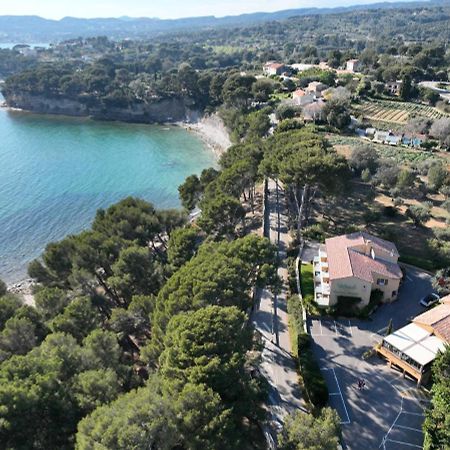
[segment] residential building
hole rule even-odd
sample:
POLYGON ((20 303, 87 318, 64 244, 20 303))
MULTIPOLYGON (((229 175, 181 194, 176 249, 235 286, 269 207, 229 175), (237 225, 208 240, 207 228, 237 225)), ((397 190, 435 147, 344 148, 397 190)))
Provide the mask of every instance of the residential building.
POLYGON ((421 147, 422 143, 426 141, 426 135, 418 134, 420 135, 414 135, 407 133, 405 133, 402 138, 402 144, 406 146, 418 148, 421 147))
POLYGON ((299 63, 297 64, 292 64, 290 67, 299 73, 317 66, 310 64, 305 64, 299 63))
POLYGON ((295 104, 300 106, 304 106, 313 103, 315 100, 315 96, 312 94, 308 94, 305 90, 301 89, 297 89, 297 90, 293 92, 292 96, 295 104))
POLYGON ((384 131, 376 130, 374 134, 373 141, 377 143, 381 143, 395 146, 400 144, 402 141, 402 135, 396 135, 389 131, 389 132, 384 131))
POLYGON ((326 90, 329 87, 323 83, 315 81, 310 83, 306 89, 307 94, 312 94, 317 98, 323 97, 322 96, 322 92, 326 90))
POLYGON ((396 300, 400 283, 403 275, 397 262, 399 255, 395 244, 371 235, 365 232, 358 232, 352 234, 326 239, 325 245, 320 248, 318 256, 314 260, 315 299, 319 306, 326 307, 336 305, 341 297, 350 297, 358 301, 358 307, 362 308, 370 303, 372 292, 377 290, 382 292, 382 301, 387 302, 396 300))
POLYGON ((395 81, 391 81, 386 83, 385 86, 386 91, 390 93, 392 95, 398 96, 400 95, 400 91, 403 84, 403 81, 399 80, 395 81))
POLYGON ((267 75, 270 76, 277 75, 281 75, 289 69, 283 64, 271 61, 265 64, 263 68, 263 72, 267 75))
POLYGON ((400 368, 404 374, 408 374, 417 380, 418 385, 427 382, 430 376, 432 364, 439 352, 444 351, 446 345, 450 345, 450 296, 442 298, 439 305, 420 315, 414 318, 410 324, 392 333, 384 338, 377 351, 386 358, 391 366, 393 365, 400 368))
POLYGON ((349 72, 355 73, 360 71, 360 63, 358 59, 352 59, 346 62, 346 70, 349 72))

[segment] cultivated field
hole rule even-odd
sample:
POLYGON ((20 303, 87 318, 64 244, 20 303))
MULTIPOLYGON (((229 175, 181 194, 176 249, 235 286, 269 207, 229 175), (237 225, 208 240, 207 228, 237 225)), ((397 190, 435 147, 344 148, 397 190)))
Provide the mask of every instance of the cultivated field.
POLYGON ((365 101, 360 104, 353 105, 355 112, 361 114, 365 118, 369 120, 387 122, 395 124, 406 124, 410 118, 417 116, 426 117, 432 119, 437 119, 447 115, 434 107, 408 102, 400 102, 392 101, 379 100, 375 101, 365 101))

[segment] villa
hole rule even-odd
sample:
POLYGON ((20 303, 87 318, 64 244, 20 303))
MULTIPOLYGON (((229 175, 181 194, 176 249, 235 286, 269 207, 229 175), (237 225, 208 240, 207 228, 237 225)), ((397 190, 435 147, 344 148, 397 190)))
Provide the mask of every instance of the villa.
POLYGON ((268 61, 263 67, 263 72, 268 76, 282 75, 285 72, 289 69, 286 65, 272 61, 268 61))
POLYGON ((389 302, 396 299, 403 274, 397 262, 399 255, 395 244, 371 235, 365 232, 358 232, 352 234, 326 239, 325 244, 319 250, 319 254, 314 260, 314 273, 315 299, 319 306, 324 307, 336 305, 341 297, 354 299, 360 309, 369 304, 372 293, 377 290, 382 292, 382 302, 389 302))
POLYGON ((412 322, 406 326, 392 333, 384 338, 380 347, 377 348, 378 353, 385 357, 391 366, 395 366, 401 369, 403 373, 411 376, 416 379, 418 385, 427 382, 430 376, 432 364, 438 353, 444 351, 446 346, 450 344, 450 295, 441 299, 440 304, 426 312, 414 318, 412 322))

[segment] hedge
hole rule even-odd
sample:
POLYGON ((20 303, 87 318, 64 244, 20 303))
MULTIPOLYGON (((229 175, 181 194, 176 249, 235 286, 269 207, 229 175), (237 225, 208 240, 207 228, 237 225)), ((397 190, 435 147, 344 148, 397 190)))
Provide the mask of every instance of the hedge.
POLYGON ((298 350, 298 358, 299 366, 303 380, 306 393, 309 400, 316 408, 321 408, 327 405, 329 396, 328 388, 319 366, 313 354, 311 346, 311 337, 307 334, 303 333, 299 333, 297 340, 298 350))

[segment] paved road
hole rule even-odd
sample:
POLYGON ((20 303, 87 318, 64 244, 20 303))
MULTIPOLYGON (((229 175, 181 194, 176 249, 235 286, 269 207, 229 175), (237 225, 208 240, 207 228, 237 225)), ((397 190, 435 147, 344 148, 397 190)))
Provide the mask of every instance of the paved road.
POLYGON ((407 268, 405 281, 399 290, 399 298, 396 302, 380 307, 369 321, 341 319, 309 319, 309 325, 311 334, 314 340, 313 348, 325 377, 330 391, 330 403, 339 413, 342 420, 343 437, 347 448, 353 450, 368 450, 383 447, 389 450, 418 449, 422 448, 421 424, 423 420, 423 409, 428 405, 421 391, 417 391, 415 381, 404 379, 399 372, 389 368, 385 361, 376 356, 366 360, 362 360, 362 354, 376 343, 381 341, 384 329, 392 317, 394 329, 402 327, 413 317, 424 310, 418 303, 421 297, 431 291, 431 276, 417 269, 407 268), (361 392, 357 388, 358 377, 366 380, 367 388, 361 392))
POLYGON ((286 301, 287 272, 286 263, 286 250, 290 239, 285 211, 285 203, 284 192, 281 188, 277 189, 276 182, 269 180, 269 194, 267 204, 270 227, 270 239, 278 248, 280 265, 277 272, 283 281, 283 288, 277 297, 267 290, 262 291, 259 303, 256 307, 252 317, 252 321, 256 330, 262 335, 265 347, 262 353, 262 360, 261 371, 268 381, 270 385, 269 401, 267 406, 272 419, 272 428, 278 428, 283 422, 284 416, 295 409, 304 409, 304 404, 301 398, 295 362, 291 355, 291 346, 288 327, 288 319, 286 301))

